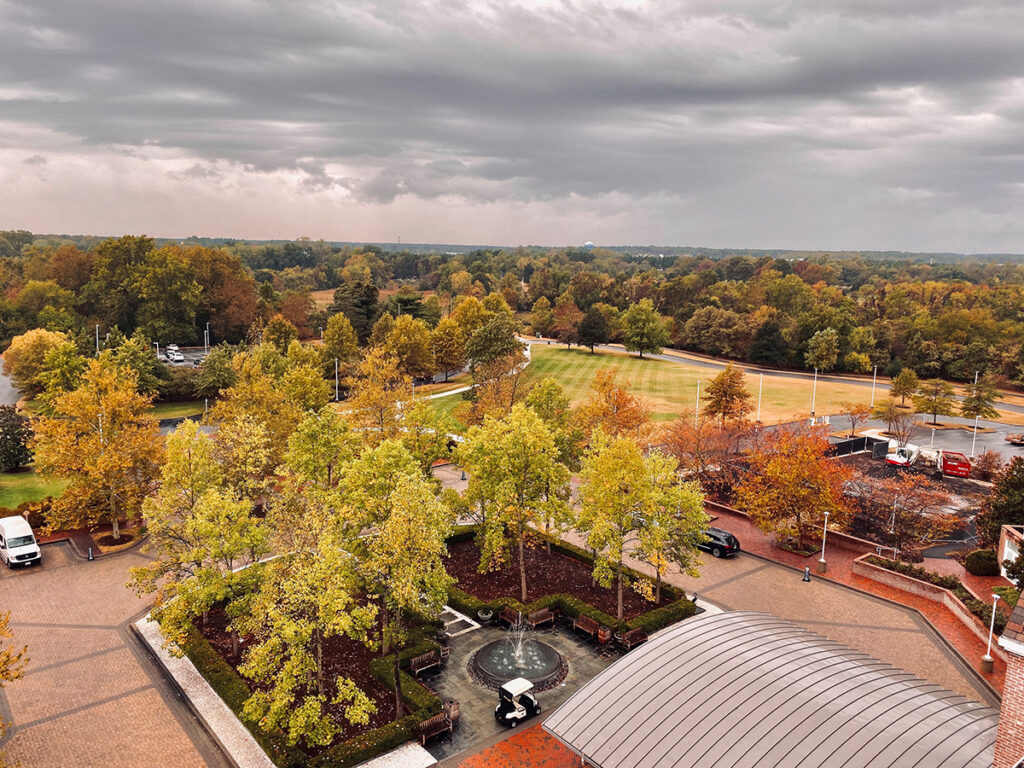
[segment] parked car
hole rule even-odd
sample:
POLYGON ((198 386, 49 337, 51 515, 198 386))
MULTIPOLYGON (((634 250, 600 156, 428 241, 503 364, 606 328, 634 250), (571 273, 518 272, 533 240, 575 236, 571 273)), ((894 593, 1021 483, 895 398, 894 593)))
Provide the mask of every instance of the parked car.
POLYGON ((174 344, 170 344, 166 346, 167 351, 172 351, 177 352, 180 350, 179 349, 178 345, 174 344))
POLYGON ((41 553, 30 525, 24 517, 19 516, 0 518, 0 557, 10 569, 17 565, 28 565, 41 563, 41 553))
POLYGON ((517 677, 503 684, 499 689, 499 702, 495 709, 495 719, 500 723, 512 728, 516 727, 520 722, 540 713, 541 707, 532 691, 533 683, 523 677, 517 677))
POLYGON ((172 349, 168 348, 167 357, 169 362, 173 364, 178 363, 184 363, 185 359, 182 353, 176 349, 172 349))
POLYGON ((713 527, 709 527, 707 531, 708 540, 698 545, 699 548, 710 553, 717 558, 732 555, 738 553, 741 549, 738 539, 733 535, 725 530, 713 527))

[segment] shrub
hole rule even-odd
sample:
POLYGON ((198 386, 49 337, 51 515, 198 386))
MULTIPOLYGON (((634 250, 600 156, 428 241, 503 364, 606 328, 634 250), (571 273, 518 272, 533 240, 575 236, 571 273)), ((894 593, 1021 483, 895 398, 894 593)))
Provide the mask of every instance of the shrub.
POLYGON ((970 573, 977 576, 997 576, 1001 573, 997 557, 995 551, 984 549, 979 549, 970 552, 965 560, 964 565, 965 569, 970 573))

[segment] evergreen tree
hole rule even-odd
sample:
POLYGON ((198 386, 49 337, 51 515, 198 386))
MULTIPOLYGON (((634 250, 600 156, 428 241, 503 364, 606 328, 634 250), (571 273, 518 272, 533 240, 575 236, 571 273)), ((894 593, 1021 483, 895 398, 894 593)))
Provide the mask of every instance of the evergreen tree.
POLYGON ((605 344, 610 340, 611 330, 610 325, 606 316, 597 305, 592 305, 585 314, 579 325, 579 343, 590 348, 594 354, 595 346, 605 344))

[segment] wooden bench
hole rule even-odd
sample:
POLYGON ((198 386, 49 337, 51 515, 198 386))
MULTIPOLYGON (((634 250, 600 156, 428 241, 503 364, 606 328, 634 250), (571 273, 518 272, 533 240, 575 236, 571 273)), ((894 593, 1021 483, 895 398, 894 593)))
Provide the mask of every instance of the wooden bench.
POLYGON ((441 713, 430 718, 420 723, 417 727, 417 734, 421 745, 425 745, 427 739, 445 732, 452 732, 453 728, 453 723, 447 714, 441 713))
POLYGON ((573 622, 574 629, 579 630, 588 634, 593 639, 596 635, 601 625, 597 621, 590 617, 581 613, 573 622))
POLYGON ((644 642, 648 639, 645 631, 641 628, 636 628, 623 633, 621 642, 627 651, 644 642))
POLYGON ((441 666, 442 659, 436 650, 418 656, 411 659, 410 664, 410 670, 415 676, 428 669, 441 666))
POLYGON ((546 623, 554 624, 554 617, 550 609, 544 608, 529 614, 527 618, 527 622, 531 627, 535 629, 539 626, 546 623))
POLYGON ((506 623, 510 626, 513 626, 519 622, 521 618, 521 613, 505 605, 499 615, 499 620, 506 623))

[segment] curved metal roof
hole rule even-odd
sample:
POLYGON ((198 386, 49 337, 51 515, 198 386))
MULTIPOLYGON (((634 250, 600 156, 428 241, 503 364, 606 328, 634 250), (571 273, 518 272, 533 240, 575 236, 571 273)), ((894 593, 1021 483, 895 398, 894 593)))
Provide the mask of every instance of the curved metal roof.
POLYGON ((992 765, 998 712, 770 614, 743 611, 696 617, 663 631, 588 682, 545 721, 543 728, 598 768, 792 768, 827 767, 988 768, 992 765))

